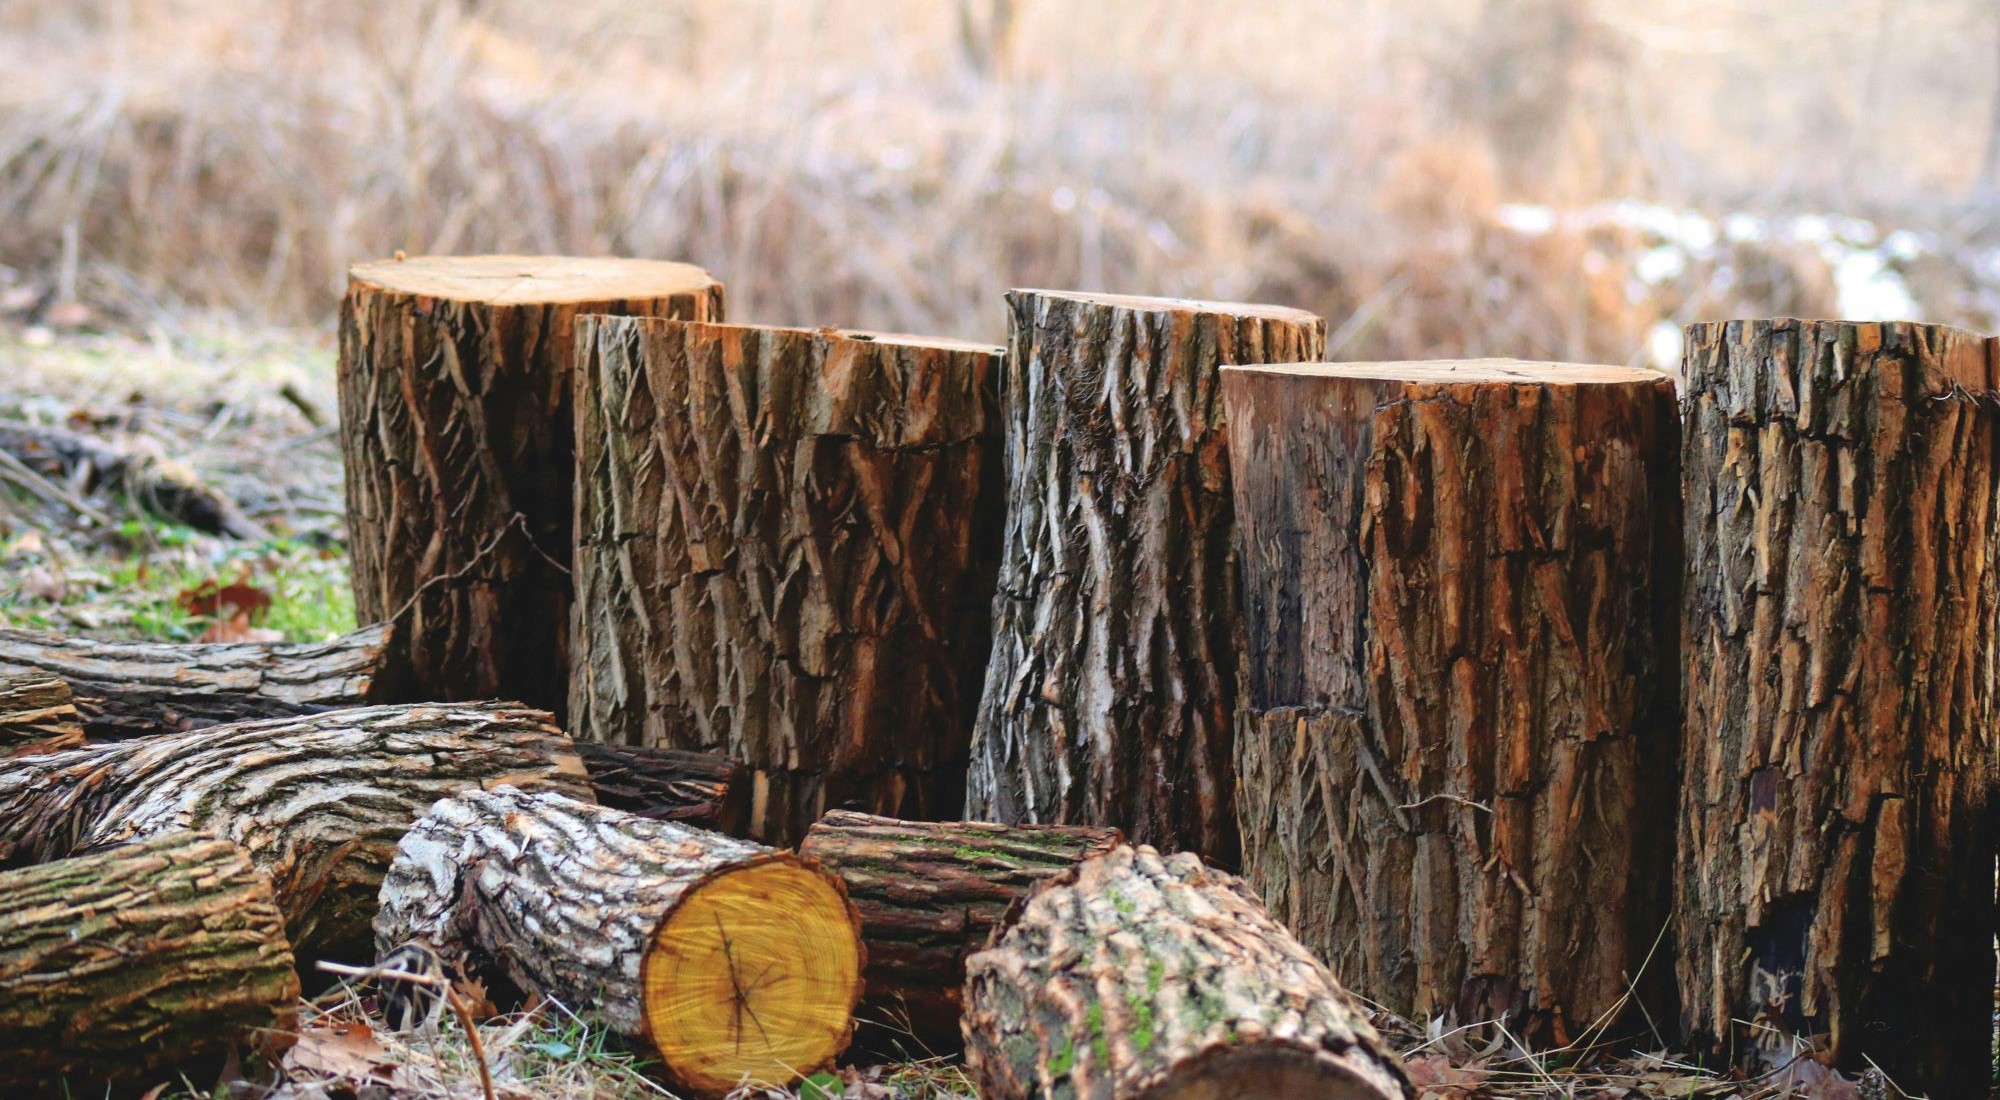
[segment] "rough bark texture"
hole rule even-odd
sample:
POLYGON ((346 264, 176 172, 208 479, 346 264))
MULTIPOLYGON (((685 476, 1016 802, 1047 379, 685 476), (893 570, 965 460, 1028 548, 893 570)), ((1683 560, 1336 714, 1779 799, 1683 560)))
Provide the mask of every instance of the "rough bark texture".
POLYGON ((234 1047, 274 1050, 289 1044, 300 986, 270 882, 235 845, 200 833, 178 833, 27 869, 0 872, 0 1090, 11 1096, 92 1095, 111 1083, 138 1085, 171 1078, 170 1070, 234 1047))
POLYGON ((1232 747, 1242 645, 1226 440, 1218 373, 1219 364, 1312 360, 1324 349, 1324 323, 1306 312, 1272 307, 1018 291, 1010 293, 1011 333, 1004 380, 1008 511, 990 658, 975 733, 967 816, 994 821, 1107 825, 1166 849, 1188 848, 1229 866, 1237 859, 1232 747))
POLYGON ((83 492, 117 491, 160 517, 212 534, 241 539, 267 538, 270 534, 246 516, 232 498, 200 481, 190 468, 154 452, 158 445, 147 441, 144 450, 60 428, 0 420, 0 449, 52 482, 83 492))
POLYGON ((1686 345, 1686 745, 1678 878, 1680 977, 1688 1029, 1748 1061, 1795 1036, 1817 1036, 1845 1067, 1873 1058, 1903 1088, 1936 1096, 1984 1095, 1990 1069, 1995 841, 1989 792, 1995 764, 1995 616, 2000 607, 1995 499, 2000 443, 1994 346, 1984 338, 1939 326, 1778 320, 1690 326, 1686 345))
POLYGON ((1082 826, 1006 826, 982 823, 919 823, 835 810, 811 828, 799 851, 842 879, 861 918, 868 959, 867 994, 861 1022, 873 1025, 863 1037, 872 1046, 891 1047, 905 1039, 912 1055, 948 1051, 958 1044, 967 956, 983 947, 1010 907, 1037 884, 1121 843, 1116 829, 1082 826))
POLYGON ((580 741, 574 744, 588 772, 590 783, 599 804, 647 818, 667 820, 738 836, 745 830, 749 805, 749 778, 745 769, 724 756, 683 750, 580 741))
POLYGON ((571 705, 578 738, 720 751, 752 769, 751 836, 791 844, 828 808, 857 808, 911 818, 959 817, 973 713, 986 650, 1000 516, 996 347, 910 337, 625 319, 589 319, 581 343, 578 390, 579 546, 571 705))
POLYGON ((300 644, 107 642, 0 628, 0 673, 43 673, 69 681, 90 738, 113 739, 180 731, 219 723, 307 714, 387 700, 401 692, 393 681, 397 638, 389 626, 370 626, 330 642, 300 644))
POLYGON ((37 673, 0 674, 0 757, 48 753, 82 745, 85 737, 81 716, 76 709, 68 683, 58 677, 37 673))
POLYGON ((405 837, 383 887, 375 930, 378 953, 385 955, 413 941, 434 949, 449 965, 471 974, 495 966, 510 980, 651 1045, 677 1083, 702 1095, 720 1095, 743 1081, 781 1086, 830 1063, 847 1044, 861 984, 859 923, 834 879, 788 853, 668 822, 649 820, 556 796, 501 788, 442 800, 405 837))
POLYGON ((561 714, 566 704, 574 468, 571 391, 576 320, 582 314, 628 314, 720 320, 723 289, 703 271, 686 265, 626 260, 488 256, 419 258, 354 266, 341 315, 339 391, 356 609, 363 622, 405 619, 410 629, 409 670, 418 699, 512 698, 561 714))
POLYGON ((1274 920, 1239 879, 1207 867, 1190 852, 1164 858, 1150 847, 1121 847, 1066 872, 1037 889, 994 946, 970 959, 964 1031, 969 1069, 986 1100, 1055 1097, 1239 1100, 1249 1097, 1318 1097, 1327 1100, 1398 1100, 1415 1096, 1404 1070, 1328 970, 1274 920))
POLYGON ((294 946, 302 953, 365 945, 381 878, 404 831, 437 800, 469 787, 509 783, 592 797, 574 749, 543 713, 492 705, 373 706, 316 716, 229 725, 11 761, 0 773, 0 865, 20 865, 60 858, 91 848, 175 830, 204 829, 240 844, 272 879, 294 946))
POLYGON ((1661 944, 1668 919, 1678 724, 1678 421, 1672 380, 1652 370, 1501 361, 1253 367, 1224 371, 1245 575, 1251 693, 1238 756, 1245 873, 1274 911, 1358 993, 1420 1020, 1443 1014, 1467 1024, 1506 1017, 1533 1041, 1563 1044, 1593 1028, 1671 1017, 1672 982, 1661 944), (1636 1005, 1619 1003, 1651 954, 1636 1005))

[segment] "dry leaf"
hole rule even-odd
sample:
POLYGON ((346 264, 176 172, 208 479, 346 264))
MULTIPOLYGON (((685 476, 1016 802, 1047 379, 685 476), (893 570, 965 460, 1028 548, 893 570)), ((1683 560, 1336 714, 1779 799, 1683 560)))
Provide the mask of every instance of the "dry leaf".
POLYGON ((31 569, 24 575, 20 587, 22 592, 52 602, 60 602, 66 591, 66 586, 62 580, 47 568, 38 566, 31 569))
POLYGON ((491 1000, 486 984, 480 978, 460 978, 452 982, 452 989, 469 1015, 476 1020, 486 1020, 498 1014, 498 1010, 491 1000))
POLYGON ((226 586, 213 579, 182 591, 177 598, 180 605, 188 614, 225 620, 239 614, 247 619, 261 616, 272 605, 272 596, 267 591, 241 581, 226 586))
POLYGON ((226 620, 219 620, 205 630, 198 640, 205 642, 235 643, 239 642, 276 643, 286 640, 282 631, 252 626, 247 615, 238 613, 226 620))
POLYGON ((284 1069, 291 1071, 366 1081, 376 1076, 378 1067, 386 1063, 390 1052, 374 1038, 373 1030, 367 1023, 359 1021, 336 1021, 324 1025, 308 1027, 301 1031, 296 1042, 284 1056, 284 1069))

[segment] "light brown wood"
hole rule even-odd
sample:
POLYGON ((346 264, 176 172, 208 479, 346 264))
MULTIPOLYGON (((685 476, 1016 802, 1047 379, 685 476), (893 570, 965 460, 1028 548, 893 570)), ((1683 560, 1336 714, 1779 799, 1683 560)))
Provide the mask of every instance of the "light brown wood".
POLYGON ((0 757, 40 754, 81 746, 85 738, 81 716, 77 710, 68 683, 59 678, 39 673, 0 673, 0 757))

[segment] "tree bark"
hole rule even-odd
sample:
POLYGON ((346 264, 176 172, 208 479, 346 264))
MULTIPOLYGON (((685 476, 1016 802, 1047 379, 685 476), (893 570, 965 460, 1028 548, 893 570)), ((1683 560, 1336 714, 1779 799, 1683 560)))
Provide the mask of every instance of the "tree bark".
POLYGON ((827 808, 851 807, 911 818, 959 817, 976 694, 986 651, 1000 514, 995 347, 912 337, 627 319, 590 319, 583 329, 578 382, 579 544, 571 705, 578 738, 720 751, 752 770, 751 836, 777 843, 794 843, 827 808))
POLYGON ((867 995, 859 1023, 872 1025, 863 1040, 885 1049, 906 1046, 906 1056, 929 1056, 958 1046, 966 957, 983 947, 1008 910, 1035 885, 1123 841, 1116 829, 1094 827, 1006 826, 981 823, 919 823, 835 810, 810 829, 799 851, 841 879, 860 916, 867 953, 867 995))
POLYGON ((28 869, 0 872, 0 1091, 21 1096, 87 1095, 111 1084, 144 1085, 154 1076, 238 1046, 275 1052, 290 1044, 300 986, 269 879, 235 845, 203 834, 180 832, 28 869))
POLYGON ((37 673, 0 674, 0 757, 43 754, 81 746, 85 737, 81 717, 76 708, 68 683, 59 678, 37 673))
POLYGON ((1190 852, 1164 858, 1150 847, 1123 847, 1083 863, 1040 886, 994 945, 969 960, 964 1023, 968 1068, 986 1100, 1055 1096, 1095 1097, 1104 1100, 1239 1100, 1246 1097, 1318 1097, 1327 1100, 1392 1100, 1416 1095, 1402 1067, 1326 968, 1274 920, 1239 879, 1208 868, 1190 852))
POLYGON ((652 819, 665 820, 739 836, 745 831, 749 806, 749 782, 745 770, 724 756, 693 751, 581 741, 574 745, 584 764, 598 804, 652 819))
POLYGON ((1008 511, 990 660, 975 731, 967 817, 1000 821, 1118 826, 1139 842, 1193 850, 1232 867, 1237 857, 1232 748, 1242 641, 1219 364, 1315 360, 1324 348, 1324 322, 1305 312, 1274 307, 1030 291, 1010 293, 1011 330, 1005 377, 1008 511))
POLYGON ((1994 342, 1959 330, 1915 324, 1773 320, 1690 326, 1686 346, 1686 744, 1677 895, 1681 986, 1689 1031, 1751 1064, 1809 1038, 1845 1067, 1872 1059, 1906 1090, 1940 1096, 1983 1095, 1990 1071, 1996 837, 1989 791, 1995 776, 1995 616, 2000 607, 2000 516, 1995 507, 2000 435, 1994 342))
POLYGON ((332 952, 366 942, 381 879, 401 836, 436 800, 470 787, 506 783, 592 797, 572 744, 543 713, 487 704, 370 707, 305 717, 229 725, 11 761, 0 773, 0 865, 24 865, 168 831, 202 828, 241 844, 256 865, 271 875, 292 943, 300 953, 332 952))
POLYGON ((409 670, 416 698, 458 700, 506 697, 561 714, 566 704, 574 467, 571 388, 576 320, 582 314, 626 314, 720 320, 723 288, 700 269, 686 265, 632 260, 486 256, 420 258, 355 265, 342 307, 339 388, 356 610, 363 622, 409 620, 409 670))
POLYGON ((1321 365, 1224 371, 1245 579, 1251 691, 1238 759, 1245 873, 1277 914, 1357 992, 1413 1018, 1471 1024, 1502 1018, 1530 1043, 1620 1036, 1646 1019, 1672 1018, 1672 983, 1661 951, 1671 898, 1660 869, 1670 862, 1674 831, 1679 570, 1677 409, 1671 379, 1648 369, 1491 361, 1321 365))
POLYGON ((405 837, 383 886, 375 933, 381 956, 415 940, 467 974, 491 965, 524 990, 538 991, 650 1047, 680 1087, 703 1096, 721 1096, 746 1083, 782 1087, 829 1064, 848 1044, 863 962, 858 921, 837 880, 791 854, 664 821, 649 820, 552 795, 502 788, 442 800, 405 837))
POLYGON ((390 699, 404 693, 393 679, 400 640, 391 626, 370 626, 330 642, 305 644, 105 642, 0 628, 0 673, 39 673, 69 682, 88 737, 117 739, 190 729, 219 723, 307 714, 390 699))

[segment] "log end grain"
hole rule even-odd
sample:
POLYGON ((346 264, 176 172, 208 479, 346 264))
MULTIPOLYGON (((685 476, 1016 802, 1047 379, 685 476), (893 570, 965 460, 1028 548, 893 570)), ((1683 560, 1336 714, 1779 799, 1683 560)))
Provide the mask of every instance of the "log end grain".
POLYGON ((669 298, 689 294, 706 294, 717 284, 707 271, 691 264, 615 257, 577 257, 534 255, 483 255, 475 256, 424 256, 356 263, 349 268, 351 283, 394 293, 499 306, 577 304, 624 300, 669 298))

